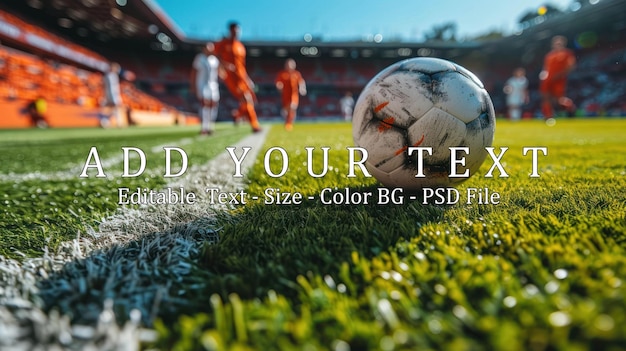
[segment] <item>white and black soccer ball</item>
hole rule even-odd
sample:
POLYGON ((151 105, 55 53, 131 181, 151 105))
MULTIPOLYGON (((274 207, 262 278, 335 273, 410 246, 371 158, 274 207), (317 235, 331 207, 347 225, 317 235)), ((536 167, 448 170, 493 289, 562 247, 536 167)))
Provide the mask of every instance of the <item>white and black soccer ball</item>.
POLYGON ((479 169, 487 155, 485 148, 492 145, 495 129, 495 111, 491 100, 481 81, 470 71, 452 62, 436 58, 412 58, 391 65, 375 76, 364 88, 355 106, 353 117, 353 138, 356 145, 368 151, 366 166, 369 172, 387 187, 398 187, 413 190, 429 187, 454 186, 465 181, 468 177, 451 177, 451 147, 469 147, 469 154, 459 153, 455 159, 465 158, 465 167, 456 164, 455 176, 468 170, 471 177, 479 169), (432 155, 423 154, 423 177, 415 177, 418 172, 416 154, 409 156, 406 149, 413 146, 432 147, 432 155))

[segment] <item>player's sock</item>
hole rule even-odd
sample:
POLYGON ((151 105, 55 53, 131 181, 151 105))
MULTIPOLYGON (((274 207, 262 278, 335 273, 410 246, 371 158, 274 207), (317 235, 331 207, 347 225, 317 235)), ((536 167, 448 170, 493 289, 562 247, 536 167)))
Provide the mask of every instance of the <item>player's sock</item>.
POLYGON ((116 107, 113 110, 116 122, 116 127, 120 128, 124 126, 123 120, 122 117, 122 112, 120 108, 116 107))
POLYGON ((559 99, 559 103, 566 111, 568 117, 572 117, 575 115, 576 107, 572 100, 566 97, 563 97, 559 99))
POLYGON ((231 115, 233 119, 233 122, 235 126, 239 126, 239 124, 241 117, 241 113, 239 109, 234 109, 231 111, 231 115))
POLYGON ((243 122, 249 121, 250 120, 248 108, 246 103, 244 102, 241 102, 237 111, 238 121, 238 123, 243 122))
POLYGON ((215 126, 215 123, 217 119, 218 111, 218 107, 216 106, 214 106, 210 108, 209 118, 210 124, 210 130, 213 131, 215 126))
POLYGON ((256 112, 252 103, 242 102, 244 103, 242 103, 250 122, 250 124, 253 130, 256 131, 260 130, 260 126, 258 120, 256 112))
POLYGON ((521 109, 517 108, 513 108, 512 110, 511 108, 511 120, 516 121, 521 119, 521 109))
POLYGON ((290 109, 291 110, 288 110, 286 118, 285 129, 289 131, 293 129, 293 125, 295 118, 295 111, 290 109))
POLYGON ((545 119, 552 118, 553 116, 553 110, 552 106, 550 102, 543 102, 542 105, 541 110, 543 115, 545 119))
POLYGON ((201 121, 202 125, 201 127, 203 132, 211 130, 211 124, 210 126, 211 121, 210 119, 211 111, 211 107, 207 106, 205 106, 201 108, 201 121))

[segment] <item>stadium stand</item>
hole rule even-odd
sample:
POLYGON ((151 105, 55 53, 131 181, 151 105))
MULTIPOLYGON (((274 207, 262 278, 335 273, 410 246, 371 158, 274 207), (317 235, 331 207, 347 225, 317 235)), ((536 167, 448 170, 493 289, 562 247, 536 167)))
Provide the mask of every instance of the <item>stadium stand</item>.
MULTIPOLYGON (((0 37, 5 44, 0 45, 0 98, 3 102, 0 106, 0 128, 15 128, 33 126, 33 121, 29 118, 27 106, 38 98, 46 102, 47 108, 46 115, 49 126, 100 126, 100 107, 104 99, 101 68, 105 68, 108 64, 105 58, 93 51, 48 32, 31 23, 0 9, 0 37)), ((181 116, 175 108, 138 89, 132 83, 124 81, 122 85, 123 99, 127 108, 138 116, 145 116, 147 112, 157 113, 154 119, 136 117, 138 123, 150 124, 175 123, 180 121, 181 116)))
MULTIPOLYGON (((51 116, 56 109, 72 108, 75 112, 63 112, 63 121, 53 121, 52 125, 98 125, 97 111, 102 99, 102 73, 110 61, 120 62, 124 69, 135 73, 136 80, 123 82, 124 100, 134 113, 140 111, 152 113, 159 122, 164 114, 171 113, 164 123, 181 122, 179 110, 192 121, 198 106, 189 89, 190 65, 202 41, 185 38, 151 0, 133 2, 123 7, 113 3, 99 2, 91 7, 77 3, 79 16, 54 6, 53 0, 38 0, 41 8, 33 9, 24 2, 11 0, 0 5, 0 97, 2 101, 0 127, 24 127, 31 124, 21 111, 26 103, 42 96, 48 102, 51 116), (93 23, 86 32, 74 31, 57 24, 60 17, 72 18, 77 23, 93 23), (157 33, 166 33, 167 40, 163 43, 156 39, 157 33), (158 31, 149 30, 154 25, 158 31)), ((248 50, 248 70, 257 85, 258 111, 261 120, 279 119, 280 98, 274 86, 274 78, 287 56, 294 58, 307 83, 308 95, 302 99, 298 113, 301 119, 340 117, 338 100, 349 90, 357 97, 364 85, 380 70, 402 59, 418 56, 435 56, 455 61, 475 72, 483 81, 491 95, 498 113, 503 116, 505 110, 502 86, 515 66, 525 66, 530 83, 531 100, 524 113, 532 118, 539 115, 538 75, 543 55, 549 47, 549 38, 556 34, 567 35, 577 54, 578 66, 570 77, 570 94, 579 108, 578 116, 609 115, 614 116, 626 115, 626 71, 624 67, 626 40, 626 2, 602 1, 575 11, 570 11, 528 28, 518 35, 487 41, 406 43, 402 42, 270 42, 256 41, 244 42, 248 50), (584 35, 596 39, 592 42, 579 40, 584 35)), ((224 89, 220 103, 219 120, 231 120, 231 111, 238 105, 224 89)))

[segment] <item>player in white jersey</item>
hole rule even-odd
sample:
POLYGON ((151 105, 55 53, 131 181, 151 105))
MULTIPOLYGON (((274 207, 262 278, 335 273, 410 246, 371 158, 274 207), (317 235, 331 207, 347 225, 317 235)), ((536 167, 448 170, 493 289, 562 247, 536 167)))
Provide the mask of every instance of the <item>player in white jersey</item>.
POLYGON ((214 125, 217 118, 218 106, 220 98, 219 90, 218 77, 219 60, 214 54, 214 45, 211 41, 204 45, 203 51, 196 56, 193 62, 191 76, 191 89, 198 99, 200 103, 201 132, 202 135, 209 135, 213 133, 214 129, 214 125))
POLYGON ((119 64, 115 62, 109 64, 109 69, 103 76, 105 103, 104 101, 105 108, 109 110, 107 114, 106 112, 103 114, 109 118, 100 122, 105 126, 108 126, 112 119, 115 123, 115 127, 123 127, 123 121, 122 116, 123 110, 123 100, 121 95, 120 80, 120 76, 121 68, 119 64))
POLYGON ((513 73, 513 76, 506 81, 504 88, 504 92, 507 96, 506 101, 509 113, 509 118, 512 120, 520 120, 522 116, 522 106, 528 102, 528 81, 525 75, 525 70, 522 68, 516 68, 513 73))
POLYGON ((344 96, 340 99, 340 106, 341 110, 344 120, 348 121, 352 119, 352 115, 355 102, 351 92, 346 92, 344 96))

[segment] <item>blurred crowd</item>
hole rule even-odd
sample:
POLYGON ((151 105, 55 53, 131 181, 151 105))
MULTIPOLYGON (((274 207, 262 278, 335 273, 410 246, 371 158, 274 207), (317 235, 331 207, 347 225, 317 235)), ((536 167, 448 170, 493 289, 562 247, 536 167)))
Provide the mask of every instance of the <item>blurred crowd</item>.
MULTIPOLYGON (((0 100, 22 100, 27 103, 41 98, 46 101, 90 107, 98 107, 104 105, 103 72, 40 57, 34 52, 21 51, 0 44, 0 100)), ((150 111, 178 110, 194 113, 198 110, 198 102, 190 91, 189 81, 191 60, 193 56, 181 54, 164 57, 159 55, 147 56, 135 56, 131 53, 121 53, 116 59, 127 72, 134 72, 135 80, 121 80, 121 88, 124 105, 131 109, 150 111)), ((620 39, 608 45, 576 50, 576 66, 569 76, 567 93, 576 106, 576 116, 626 116, 626 70, 623 63, 626 59, 626 42, 620 39)), ((363 59, 323 57, 298 59, 298 67, 308 85, 308 94, 301 99, 298 113, 301 118, 318 117, 343 117, 340 99, 350 93, 357 99, 360 91, 375 74, 399 59, 371 58, 363 59)), ((274 85, 274 76, 282 67, 284 59, 275 57, 248 57, 248 72, 255 84, 257 100, 256 108, 260 118, 280 117, 281 98, 274 85)), ((498 61, 498 67, 489 67, 489 72, 475 72, 483 81, 492 97, 498 116, 506 116, 507 112, 503 88, 513 69, 519 65, 514 62, 498 61)), ((541 117, 541 98, 538 90, 540 62, 536 62, 525 68, 528 79, 528 101, 522 108, 524 118, 541 117)), ((238 102, 227 94, 222 94, 218 116, 219 120, 230 120, 238 102)), ((11 23, 16 26, 33 26, 7 13, 0 13, 6 23, 11 23)), ((94 55, 94 53, 68 42, 62 44, 84 55, 94 55)), ((59 39, 53 35, 44 32, 37 34, 54 43, 59 39)))

